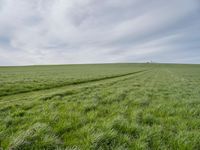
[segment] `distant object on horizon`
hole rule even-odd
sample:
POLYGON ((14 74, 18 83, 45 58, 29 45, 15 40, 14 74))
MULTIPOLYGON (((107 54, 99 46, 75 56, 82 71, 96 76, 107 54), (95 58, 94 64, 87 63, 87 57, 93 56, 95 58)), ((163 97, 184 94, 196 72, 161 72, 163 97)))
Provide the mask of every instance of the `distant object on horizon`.
POLYGON ((157 62, 153 62, 152 60, 147 62, 145 63, 155 63, 157 62))

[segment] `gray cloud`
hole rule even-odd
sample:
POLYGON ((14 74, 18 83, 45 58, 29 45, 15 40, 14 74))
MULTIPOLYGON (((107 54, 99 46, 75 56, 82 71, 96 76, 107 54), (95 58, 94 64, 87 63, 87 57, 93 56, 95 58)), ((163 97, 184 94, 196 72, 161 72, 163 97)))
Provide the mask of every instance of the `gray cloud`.
POLYGON ((142 62, 152 60, 160 62, 195 63, 200 63, 200 58, 198 57, 200 44, 199 42, 200 36, 200 4, 199 0, 171 0, 167 1, 163 0, 158 1, 154 0, 104 0, 100 1, 96 0, 40 0, 22 0, 18 1, 10 0, 0 0, 0 65, 19 65, 59 63, 92 63, 115 62, 142 62), (172 57, 173 53, 177 55, 172 57))

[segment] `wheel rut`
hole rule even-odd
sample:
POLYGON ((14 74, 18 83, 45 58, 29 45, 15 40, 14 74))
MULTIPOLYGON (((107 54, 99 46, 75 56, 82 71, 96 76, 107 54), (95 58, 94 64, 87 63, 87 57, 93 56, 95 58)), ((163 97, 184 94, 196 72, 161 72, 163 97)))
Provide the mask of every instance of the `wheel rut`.
POLYGON ((146 72, 149 70, 139 70, 141 71, 137 71, 129 73, 117 75, 105 77, 94 79, 82 81, 79 81, 75 82, 60 86, 55 86, 48 88, 44 89, 40 89, 28 91, 25 91, 21 92, 8 95, 6 95, 0 96, 0 100, 5 98, 6 97, 14 96, 26 94, 35 93, 44 91, 47 92, 48 90, 52 90, 60 88, 70 87, 70 88, 74 86, 84 85, 88 85, 94 83, 99 83, 103 81, 112 81, 110 80, 126 77, 132 76, 132 75, 146 72))

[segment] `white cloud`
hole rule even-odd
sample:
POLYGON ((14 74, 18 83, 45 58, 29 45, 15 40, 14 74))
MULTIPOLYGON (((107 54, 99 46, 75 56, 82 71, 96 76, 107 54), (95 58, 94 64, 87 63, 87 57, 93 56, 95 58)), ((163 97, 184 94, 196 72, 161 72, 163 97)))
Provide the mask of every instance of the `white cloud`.
MULTIPOLYGON (((166 1, 162 0, 158 1, 154 0, 126 0, 122 1, 118 0, 72 0, 21 0, 17 1, 11 0, 0 0, 0 65, 11 64, 16 65, 37 64, 60 63, 87 63, 108 62, 131 61, 143 61, 144 57, 153 55, 159 57, 159 61, 162 56, 162 52, 167 52, 171 53, 172 48, 175 52, 178 44, 174 41, 178 41, 179 46, 185 51, 191 44, 191 40, 181 45, 181 41, 185 42, 185 38, 189 37, 193 40, 199 40, 199 31, 195 31, 200 27, 200 22, 195 21, 200 18, 199 12, 200 6, 198 0, 172 0, 166 1), (191 36, 191 31, 196 37, 191 36)), ((198 53, 195 48, 192 53, 198 53)), ((198 47, 200 44, 192 42, 198 47)))

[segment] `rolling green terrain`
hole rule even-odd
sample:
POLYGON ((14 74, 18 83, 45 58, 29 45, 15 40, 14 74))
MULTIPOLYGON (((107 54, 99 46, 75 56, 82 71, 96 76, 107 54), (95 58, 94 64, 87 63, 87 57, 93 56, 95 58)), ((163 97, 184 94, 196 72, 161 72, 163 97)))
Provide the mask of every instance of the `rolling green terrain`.
POLYGON ((42 66, 12 67, 0 67, 0 147, 4 149, 20 150, 23 149, 44 149, 89 150, 107 150, 111 149, 116 150, 141 150, 158 150, 172 150, 176 149, 187 150, 200 150, 200 65, 180 65, 158 64, 103 64, 101 65, 76 65, 42 66))

